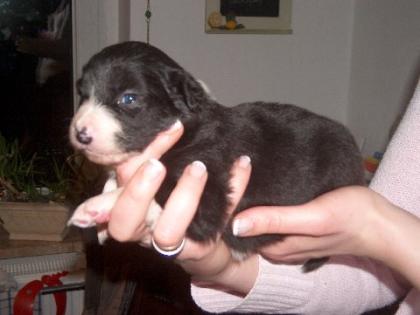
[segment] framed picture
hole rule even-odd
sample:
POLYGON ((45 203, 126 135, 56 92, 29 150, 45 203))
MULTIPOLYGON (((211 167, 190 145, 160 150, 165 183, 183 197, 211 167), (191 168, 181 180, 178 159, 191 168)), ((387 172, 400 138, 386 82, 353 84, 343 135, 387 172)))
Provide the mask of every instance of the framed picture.
POLYGON ((206 0, 205 29, 206 33, 213 34, 292 34, 291 23, 291 14, 292 0, 206 0))

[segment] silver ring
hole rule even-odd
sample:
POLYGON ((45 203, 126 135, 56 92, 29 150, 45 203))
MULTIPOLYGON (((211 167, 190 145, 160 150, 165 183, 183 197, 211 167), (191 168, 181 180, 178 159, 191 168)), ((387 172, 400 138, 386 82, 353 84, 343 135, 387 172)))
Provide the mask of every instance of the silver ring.
POLYGON ((176 247, 175 248, 163 249, 158 246, 152 236, 152 245, 155 250, 159 253, 165 256, 169 256, 168 257, 174 256, 180 253, 183 249, 185 245, 186 240, 183 238, 181 243, 176 247))

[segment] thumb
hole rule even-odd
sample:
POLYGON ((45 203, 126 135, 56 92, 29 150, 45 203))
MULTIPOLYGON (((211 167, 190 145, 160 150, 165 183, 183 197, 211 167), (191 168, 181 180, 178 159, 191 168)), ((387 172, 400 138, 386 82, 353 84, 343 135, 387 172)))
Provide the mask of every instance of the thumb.
POLYGON ((312 202, 307 204, 295 206, 266 206, 250 208, 238 214, 233 221, 233 233, 237 236, 252 236, 264 234, 290 234, 313 235, 321 235, 327 232, 325 228, 327 225, 328 217, 327 213, 321 210, 316 203, 312 202))

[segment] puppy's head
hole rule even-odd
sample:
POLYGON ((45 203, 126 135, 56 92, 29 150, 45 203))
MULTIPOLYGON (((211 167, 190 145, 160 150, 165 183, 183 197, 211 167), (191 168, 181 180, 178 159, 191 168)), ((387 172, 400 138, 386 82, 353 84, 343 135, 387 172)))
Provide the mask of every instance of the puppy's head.
POLYGON ((194 120, 201 109, 201 104, 206 104, 209 99, 202 86, 175 62, 160 50, 144 43, 136 42, 126 42, 108 47, 92 57, 88 63, 84 66, 82 76, 77 83, 77 87, 80 98, 80 106, 73 119, 70 128, 70 140, 74 147, 84 152, 89 159, 100 164, 113 164, 120 163, 134 152, 141 152, 156 136, 160 132, 170 127, 176 120, 180 120, 185 124, 194 120))

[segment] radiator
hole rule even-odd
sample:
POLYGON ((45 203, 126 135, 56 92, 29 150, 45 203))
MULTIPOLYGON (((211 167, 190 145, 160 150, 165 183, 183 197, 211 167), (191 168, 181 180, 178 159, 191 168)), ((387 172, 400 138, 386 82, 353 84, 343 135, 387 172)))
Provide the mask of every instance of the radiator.
MULTIPOLYGON (((83 289, 84 277, 84 270, 85 262, 83 253, 65 253, 61 254, 8 259, 0 259, 0 269, 13 276, 17 283, 17 288, 0 293, 0 315, 12 315, 14 299, 19 289, 31 281, 36 280, 40 280, 43 275, 49 275, 68 270, 69 274, 60 278, 63 284, 63 292, 66 292, 67 303, 65 315, 81 315, 83 308, 83 299, 84 293, 83 289)), ((34 307, 34 315, 56 315, 56 307, 53 295, 49 292, 44 292, 38 295, 34 307)))

